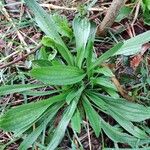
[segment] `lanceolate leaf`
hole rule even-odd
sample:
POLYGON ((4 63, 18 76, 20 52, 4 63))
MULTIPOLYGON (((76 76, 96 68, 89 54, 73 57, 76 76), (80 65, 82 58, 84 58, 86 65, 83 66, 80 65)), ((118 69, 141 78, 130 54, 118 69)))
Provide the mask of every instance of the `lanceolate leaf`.
POLYGON ((38 3, 34 0, 25 0, 26 3, 29 8, 31 9, 35 16, 36 21, 38 25, 45 34, 61 45, 62 49, 59 49, 59 46, 58 48, 60 53, 69 64, 73 64, 73 58, 70 52, 62 40, 60 36, 57 31, 55 22, 54 21, 50 16, 50 15, 47 14, 42 7, 40 7, 38 3))
POLYGON ((96 24, 92 22, 91 25, 90 33, 89 36, 87 44, 85 54, 86 52, 87 66, 87 70, 88 70, 92 62, 93 50, 94 43, 96 31, 96 24))
POLYGON ((108 137, 114 141, 115 142, 126 143, 132 146, 135 146, 138 142, 138 138, 136 138, 132 136, 131 136, 128 134, 120 132, 117 128, 111 126, 103 120, 101 118, 102 122, 102 128, 108 137))
POLYGON ((78 96, 81 95, 82 92, 84 88, 82 85, 79 89, 75 89, 73 90, 69 93, 68 94, 66 98, 67 105, 68 103, 69 105, 71 101, 78 96))
POLYGON ((81 68, 82 62, 85 56, 85 49, 89 35, 90 31, 90 23, 88 19, 87 18, 83 18, 77 17, 73 20, 73 29, 76 41, 77 58, 77 66, 81 68))
POLYGON ((49 95, 60 92, 60 90, 56 90, 44 91, 35 91, 31 90, 33 91, 28 91, 20 92, 23 94, 33 96, 42 96, 49 95))
POLYGON ((68 85, 76 83, 80 81, 84 78, 85 75, 83 70, 76 68, 78 67, 64 66, 59 65, 57 66, 46 67, 40 68, 36 68, 31 71, 31 76, 32 76, 41 81, 47 84, 54 85, 68 85))
POLYGON ((65 100, 66 95, 64 94, 60 94, 62 95, 55 96, 46 100, 41 101, 34 103, 25 104, 20 106, 18 106, 9 110, 3 115, 0 118, 0 129, 2 129, 6 131, 15 131, 15 130, 23 128, 31 124, 37 120, 47 109, 50 106, 54 103, 65 100))
POLYGON ((132 122, 131 123, 128 119, 127 121, 122 115, 124 114, 120 115, 115 112, 115 113, 111 110, 109 110, 110 113, 113 118, 127 131, 131 134, 140 139, 147 139, 148 137, 148 135, 141 129, 136 126, 133 125, 132 122))
POLYGON ((105 77, 98 77, 93 79, 92 78, 92 83, 95 85, 99 85, 113 90, 117 91, 116 86, 112 83, 110 79, 105 77))
POLYGON ((87 98, 84 96, 83 98, 83 102, 82 100, 84 108, 87 116, 89 120, 90 124, 92 127, 97 137, 99 136, 101 129, 101 125, 100 118, 98 114, 93 108, 87 98))
POLYGON ((81 132, 81 118, 80 113, 78 109, 77 108, 71 120, 71 125, 73 129, 74 130, 79 133, 81 132))
POLYGON ((63 116, 55 132, 54 133, 53 137, 50 143, 46 149, 47 150, 55 150, 61 141, 64 136, 66 129, 76 109, 79 98, 78 96, 76 99, 72 101, 72 102, 68 107, 64 114, 63 115, 63 116))
POLYGON ((123 116, 121 116, 125 114, 124 113, 120 114, 119 115, 115 109, 114 107, 112 111, 111 106, 111 105, 109 106, 108 104, 110 100, 111 102, 113 98, 109 97, 111 98, 109 99, 106 100, 106 99, 108 96, 103 96, 99 94, 95 95, 97 94, 89 94, 91 95, 90 98, 95 104, 99 106, 102 110, 106 110, 106 113, 112 116, 124 129, 136 137, 140 139, 146 139, 147 137, 146 133, 142 130, 139 128, 135 126, 128 120, 123 116), (101 100, 105 101, 106 102, 100 102, 100 100, 103 101, 101 100), (104 99, 102 98, 105 98, 105 100, 104 99), (97 102, 96 100, 97 98, 97 102))
MULTIPOLYGON (((102 118, 100 119, 102 124, 102 128, 104 131, 108 136, 110 138, 115 142, 128 143, 128 144, 133 146, 143 144, 144 142, 147 143, 149 142, 146 137, 146 136, 145 132, 140 129, 136 127, 130 122, 126 120, 123 117, 119 119, 118 118, 117 119, 118 115, 114 115, 114 113, 109 111, 111 110, 110 109, 105 101, 101 99, 102 97, 98 96, 101 94, 97 94, 92 92, 88 92, 88 96, 95 104, 101 108, 100 110, 104 112, 109 115, 111 115, 117 120, 115 121, 119 121, 119 122, 123 128, 133 135, 135 136, 131 136, 125 133, 123 133, 117 130, 117 128, 113 127, 108 124, 104 122, 102 118), (121 121, 123 122, 125 123, 121 123, 121 121), (139 140, 139 144, 138 142, 139 140), (139 138, 136 138, 137 137, 139 138), (129 140, 130 139, 132 140, 129 140)), ((110 101, 112 100, 111 98, 108 100, 106 101, 110 101)))
POLYGON ((20 150, 27 150, 35 141, 46 127, 47 125, 52 119, 56 114, 58 110, 59 110, 62 105, 62 102, 60 102, 58 103, 53 106, 49 108, 47 115, 44 121, 34 130, 33 131, 33 132, 26 137, 19 147, 20 150))
POLYGON ((144 44, 150 41, 150 31, 147 31, 130 39, 125 41, 124 42, 123 46, 113 55, 118 55, 122 54, 123 55, 128 55, 126 56, 131 55, 138 53, 138 51, 139 53, 141 49, 143 44, 144 44))
POLYGON ((43 87, 46 85, 36 85, 26 84, 24 85, 9 85, 1 86, 0 89, 0 95, 4 95, 9 94, 21 92, 33 89, 43 87))
POLYGON ((110 108, 121 115, 122 115, 128 120, 135 122, 140 122, 150 118, 150 107, 146 107, 142 105, 134 103, 129 102, 124 99, 119 98, 115 99, 111 97, 99 95, 100 97, 101 98, 107 103, 109 108, 110 108))
POLYGON ((105 75, 107 77, 113 77, 114 75, 112 71, 110 71, 112 70, 108 68, 110 67, 101 67, 103 68, 99 68, 95 70, 95 73, 97 73, 105 75))
POLYGON ((100 98, 98 94, 96 94, 93 92, 87 91, 86 93, 87 97, 101 109, 105 111, 107 111, 107 108, 108 110, 107 104, 104 100, 100 98))
POLYGON ((115 54, 116 54, 117 51, 122 47, 123 43, 119 43, 112 48, 100 56, 97 60, 97 61, 92 64, 89 70, 89 71, 94 68, 100 65, 102 64, 100 63, 105 63, 103 62, 107 60, 107 59, 115 54))

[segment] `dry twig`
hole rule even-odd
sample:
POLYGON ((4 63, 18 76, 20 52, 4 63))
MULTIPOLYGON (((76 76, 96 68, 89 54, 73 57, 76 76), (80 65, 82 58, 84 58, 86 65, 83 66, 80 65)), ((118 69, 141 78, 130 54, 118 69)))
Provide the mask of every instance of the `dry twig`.
POLYGON ((0 69, 2 69, 10 66, 20 61, 25 59, 26 58, 30 55, 36 52, 41 46, 41 44, 37 46, 34 50, 29 52, 30 53, 23 55, 25 56, 20 57, 17 59, 8 63, 1 66, 0 65, 0 69))
POLYGON ((125 4, 126 0, 113 0, 111 5, 108 10, 105 17, 104 18, 102 22, 99 26, 97 30, 97 35, 104 36, 106 33, 107 29, 111 27, 115 20, 121 7, 125 4))
POLYGON ((127 91, 123 89, 120 83, 114 75, 111 79, 114 84, 122 97, 130 101, 134 101, 134 98, 130 96, 129 96, 127 91))
MULTIPOLYGON (((45 7, 51 9, 62 10, 75 11, 78 9, 75 7, 68 8, 68 7, 61 6, 50 4, 39 4, 43 7, 45 7)), ((106 10, 108 8, 102 7, 104 8, 90 8, 89 11, 94 11, 101 12, 106 10)))

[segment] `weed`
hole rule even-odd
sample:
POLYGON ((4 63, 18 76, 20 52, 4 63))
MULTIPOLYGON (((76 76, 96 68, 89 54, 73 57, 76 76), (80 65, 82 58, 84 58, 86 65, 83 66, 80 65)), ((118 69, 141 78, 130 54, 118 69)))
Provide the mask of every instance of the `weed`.
MULTIPOLYGON (((150 118, 150 107, 146 107, 142 105, 127 101, 119 96, 117 88, 110 79, 115 76, 110 69, 102 64, 112 56, 126 53, 132 46, 132 50, 129 55, 136 53, 141 45, 149 41, 149 32, 146 32, 141 35, 127 41, 118 43, 112 48, 97 58, 93 52, 96 29, 95 23, 91 22, 84 16, 77 15, 73 21, 73 32, 67 22, 59 16, 48 15, 34 0, 25 0, 26 3, 35 15, 36 22, 41 29, 46 35, 42 40, 43 47, 40 51, 40 59, 33 61, 33 68, 27 75, 41 82, 41 84, 8 85, 0 87, 0 95, 5 95, 15 93, 25 94, 29 96, 35 95, 38 96, 49 96, 49 98, 33 103, 24 104, 10 109, 0 117, 0 128, 6 131, 14 133, 14 137, 22 137, 23 141, 20 145, 18 149, 25 150, 34 144, 48 150, 53 150, 57 148, 64 136, 69 123, 71 122, 71 126, 74 133, 80 133, 82 128, 83 120, 88 120, 96 136, 99 137, 102 131, 112 140, 116 143, 125 143, 134 148, 150 143, 148 130, 144 125, 142 126, 143 121, 150 118), (113 126, 106 122, 104 114, 112 117, 117 122, 117 126, 113 126), (64 36, 71 42, 75 40, 76 45, 71 51, 64 37, 64 36), (45 138, 39 138, 40 136, 44 137, 45 131, 49 127, 48 134, 49 142, 45 144, 45 138), (55 127, 56 119, 58 112, 62 112, 63 111, 62 115, 57 127, 55 127), (42 92, 34 89, 50 86, 51 90, 42 92), (52 52, 47 52, 48 48, 52 52), (134 123, 139 123, 138 125, 134 125, 134 123)), ((72 140, 74 148, 79 149, 83 149, 77 136, 75 136, 79 144, 72 140)))

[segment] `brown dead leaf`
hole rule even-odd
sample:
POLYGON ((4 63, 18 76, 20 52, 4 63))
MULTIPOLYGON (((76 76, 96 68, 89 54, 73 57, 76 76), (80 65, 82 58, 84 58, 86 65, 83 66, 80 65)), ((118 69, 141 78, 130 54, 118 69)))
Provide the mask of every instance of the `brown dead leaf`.
POLYGON ((139 55, 134 56, 130 62, 130 67, 132 67, 135 71, 136 69, 139 65, 142 60, 143 59, 141 54, 137 54, 139 55))
POLYGON ((143 59, 143 56, 146 51, 150 48, 150 43, 147 43, 142 46, 140 54, 138 54, 133 57, 130 62, 130 67, 132 67, 135 71, 136 69, 139 65, 143 59))

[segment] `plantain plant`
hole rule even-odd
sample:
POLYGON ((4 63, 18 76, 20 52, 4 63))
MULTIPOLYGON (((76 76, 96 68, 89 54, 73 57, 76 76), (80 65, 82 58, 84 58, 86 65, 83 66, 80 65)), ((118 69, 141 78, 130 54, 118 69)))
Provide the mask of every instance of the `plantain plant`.
MULTIPOLYGON (((26 4, 32 11, 34 13, 36 22, 41 29, 46 35, 42 39, 43 48, 40 51, 40 59, 33 61, 33 67, 29 74, 29 76, 34 78, 42 84, 10 85, 0 86, 0 96, 15 93, 25 94, 29 96, 45 96, 49 98, 34 102, 23 104, 10 109, 0 116, 0 127, 3 131, 12 132, 14 133, 14 137, 21 137, 23 140, 19 147, 20 150, 26 150, 38 142, 44 147, 39 149, 53 150, 57 148, 64 137, 67 127, 70 126, 75 133, 80 133, 82 128, 83 120, 87 119, 96 136, 99 137, 104 132, 110 139, 116 143, 125 143, 134 148, 150 143, 149 139, 149 133, 145 125, 146 125, 145 120, 150 118, 150 107, 143 106, 143 105, 130 102, 120 97, 118 93, 117 88, 111 81, 111 79, 114 75, 112 71, 107 67, 102 65, 105 62, 112 56, 123 53, 132 47, 136 53, 138 48, 138 47, 149 40, 149 32, 126 41, 124 43, 120 42, 99 57, 96 56, 94 52, 94 44, 96 29, 95 23, 91 22, 84 16, 77 15, 74 19, 72 25, 73 30, 69 27, 67 20, 58 15, 49 15, 43 10, 35 0, 25 0, 26 4), (112 117, 116 122, 117 127, 110 125, 104 118, 104 114, 112 117), (47 129, 50 135, 49 140, 46 145, 44 140, 39 137, 44 134, 47 129), (60 121, 56 127, 54 126, 57 114, 63 110, 60 121), (50 86, 51 90, 47 91, 38 91, 37 89, 50 86), (52 51, 47 56, 46 48, 48 48, 52 51), (64 37, 67 37, 68 43, 64 37), (134 40, 136 43, 133 47, 134 40)), ((79 140, 79 146, 75 149, 83 149, 79 140)))

